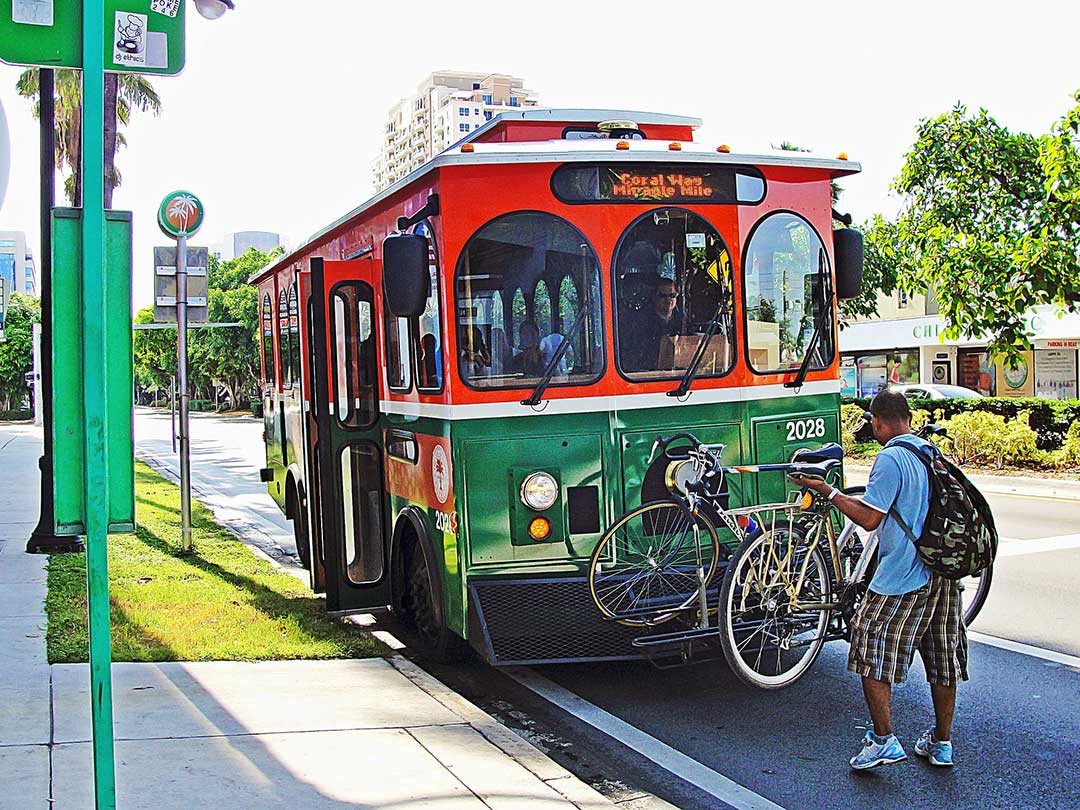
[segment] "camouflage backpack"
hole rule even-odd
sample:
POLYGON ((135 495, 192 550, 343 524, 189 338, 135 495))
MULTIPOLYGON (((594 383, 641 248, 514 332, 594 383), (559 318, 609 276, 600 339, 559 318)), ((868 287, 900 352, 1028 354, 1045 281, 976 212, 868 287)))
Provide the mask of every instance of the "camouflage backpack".
POLYGON ((909 445, 897 444, 917 457, 928 473, 930 495, 928 511, 920 536, 916 538, 906 523, 894 509, 890 512, 908 536, 915 544, 920 558, 932 571, 947 579, 956 580, 973 575, 987 568, 993 563, 998 544, 998 535, 990 508, 982 494, 955 465, 950 462, 935 448, 928 457, 909 445))

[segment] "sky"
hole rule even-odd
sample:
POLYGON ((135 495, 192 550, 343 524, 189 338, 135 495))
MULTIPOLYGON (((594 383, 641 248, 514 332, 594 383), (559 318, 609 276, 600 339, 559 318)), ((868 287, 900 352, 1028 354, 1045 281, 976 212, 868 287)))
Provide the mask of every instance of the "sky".
MULTIPOLYGON (((155 223, 156 208, 166 193, 180 187, 200 195, 208 213, 194 244, 214 244, 234 230, 269 230, 293 247, 373 194, 372 171, 389 108, 434 70, 451 69, 506 73, 522 78, 544 106, 617 108, 689 115, 704 119, 695 140, 753 153, 787 140, 830 158, 842 151, 863 165, 862 174, 844 180, 840 209, 860 220, 897 211, 898 199, 889 193, 920 119, 946 112, 956 103, 985 108, 1009 129, 1043 133, 1072 105, 1080 74, 1075 52, 1080 6, 1075 0, 1012 2, 827 3, 813 0, 734 4, 724 1, 645 4, 623 0, 548 0, 544 3, 462 2, 361 3, 354 0, 236 0, 236 10, 215 21, 204 21, 189 2, 186 68, 179 76, 153 79, 164 104, 161 115, 135 114, 116 160, 124 181, 115 193, 114 208, 134 211, 134 308, 152 304, 152 248, 165 242, 155 223)), ((0 97, 12 136, 11 175, 0 213, 0 229, 24 230, 38 254, 38 130, 28 103, 13 90, 21 68, 0 64, 0 97)))

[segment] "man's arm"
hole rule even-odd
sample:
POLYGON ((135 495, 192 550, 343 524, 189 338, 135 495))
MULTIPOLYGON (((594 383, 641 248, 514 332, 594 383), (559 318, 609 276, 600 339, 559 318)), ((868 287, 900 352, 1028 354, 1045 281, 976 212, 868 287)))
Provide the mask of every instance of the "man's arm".
MULTIPOLYGON (((831 501, 843 514, 864 530, 872 531, 878 528, 886 514, 864 503, 861 499, 838 492, 831 501)), ((818 479, 812 479, 797 475, 788 476, 796 485, 810 489, 826 497, 831 493, 834 487, 826 482, 818 479)))

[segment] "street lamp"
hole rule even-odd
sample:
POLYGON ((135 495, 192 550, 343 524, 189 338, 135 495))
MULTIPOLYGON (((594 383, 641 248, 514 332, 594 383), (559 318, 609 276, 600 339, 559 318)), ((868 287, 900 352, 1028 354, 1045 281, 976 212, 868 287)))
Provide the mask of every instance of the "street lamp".
POLYGON ((194 0, 198 13, 205 18, 209 20, 214 20, 219 18, 225 14, 227 10, 234 10, 234 3, 230 0, 194 0))

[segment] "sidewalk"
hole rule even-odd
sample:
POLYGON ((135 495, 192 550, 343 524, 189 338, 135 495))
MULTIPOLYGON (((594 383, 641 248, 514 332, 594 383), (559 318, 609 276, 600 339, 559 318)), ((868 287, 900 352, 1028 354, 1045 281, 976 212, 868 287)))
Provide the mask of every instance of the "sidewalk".
MULTIPOLYGON (((514 808, 611 808, 609 801, 500 724, 404 658, 316 661, 113 664, 117 807, 167 810, 203 807, 310 809, 333 808, 444 808, 510 810, 514 808)), ((82 810, 94 807, 87 665, 47 665, 45 654, 45 557, 25 554, 23 548, 37 517, 37 459, 40 453, 41 431, 27 425, 0 425, 0 647, 5 653, 0 665, 0 808, 82 810)))
MULTIPOLYGON (((1063 499, 1080 501, 1080 481, 1029 476, 970 474, 969 478, 982 492, 987 493, 1063 499)), ((869 475, 870 465, 845 463, 846 484, 850 486, 865 484, 869 475)))

